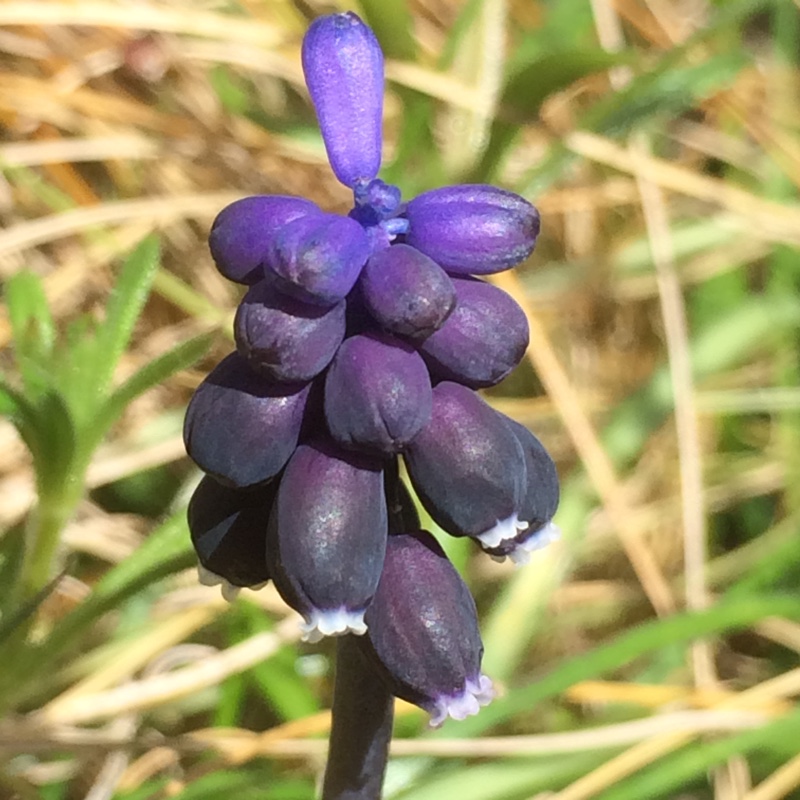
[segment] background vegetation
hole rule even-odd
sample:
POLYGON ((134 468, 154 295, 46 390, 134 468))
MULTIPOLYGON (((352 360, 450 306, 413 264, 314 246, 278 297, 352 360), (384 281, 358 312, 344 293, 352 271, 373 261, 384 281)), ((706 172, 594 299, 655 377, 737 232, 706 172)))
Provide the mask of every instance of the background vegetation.
MULTIPOLYGON (((490 180, 536 201, 545 223, 537 253, 515 275, 498 278, 530 315, 530 360, 490 395, 492 402, 536 431, 555 455, 563 478, 562 540, 518 571, 479 556, 462 542, 446 542, 478 597, 485 637, 485 666, 505 695, 475 718, 428 733, 421 711, 400 706, 386 796, 398 800, 468 800, 700 798, 763 800, 800 795, 800 595, 800 362, 800 204, 800 14, 793 0, 367 0, 356 6, 376 30, 388 57, 385 176, 410 195, 442 183, 490 180)), ((215 212, 243 193, 310 195, 328 210, 347 210, 349 198, 330 173, 302 82, 297 48, 310 17, 356 4, 294 0, 37 0, 0 2, 0 278, 3 284, 0 470, 0 796, 25 800, 199 798, 310 800, 325 756, 332 647, 299 645, 295 620, 271 588, 229 604, 196 582, 183 509, 198 476, 183 454, 180 427, 187 399, 204 374, 232 347, 230 322, 239 294, 213 268, 204 240, 215 212)))

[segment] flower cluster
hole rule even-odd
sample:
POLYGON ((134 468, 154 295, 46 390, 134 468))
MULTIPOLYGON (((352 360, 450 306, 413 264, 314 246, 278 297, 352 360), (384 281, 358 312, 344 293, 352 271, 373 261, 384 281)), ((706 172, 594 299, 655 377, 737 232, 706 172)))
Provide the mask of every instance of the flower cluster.
POLYGON ((428 709, 435 723, 473 713, 491 697, 491 683, 480 671, 482 648, 473 599, 434 538, 422 529, 407 492, 397 480, 397 458, 402 455, 412 485, 429 515, 450 535, 473 538, 490 556, 521 561, 556 535, 551 520, 558 502, 558 481, 552 460, 532 432, 492 409, 473 390, 498 384, 520 361, 528 344, 527 317, 509 295, 477 277, 511 268, 532 253, 540 227, 536 208, 515 194, 483 184, 437 188, 403 203, 399 189, 380 181, 383 56, 373 33, 354 13, 321 17, 310 27, 301 49, 305 76, 334 174, 354 194, 354 206, 346 217, 325 212, 308 199, 282 196, 250 196, 222 210, 212 226, 209 248, 222 275, 248 287, 234 320, 236 349, 211 372, 191 399, 185 422, 186 451, 206 475, 190 501, 189 522, 204 582, 222 583, 225 596, 272 579, 283 598, 304 617, 304 636, 312 642, 325 635, 362 634, 364 651, 395 694, 428 709))

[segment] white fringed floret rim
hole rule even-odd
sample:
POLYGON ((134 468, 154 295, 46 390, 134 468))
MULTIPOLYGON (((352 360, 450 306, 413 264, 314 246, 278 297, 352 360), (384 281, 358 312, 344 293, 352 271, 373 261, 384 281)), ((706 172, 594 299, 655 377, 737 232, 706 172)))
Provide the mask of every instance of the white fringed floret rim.
MULTIPOLYGON (((225 578, 213 572, 199 563, 197 567, 198 575, 198 580, 201 585, 213 587, 219 585, 221 589, 222 597, 229 602, 233 602, 239 594, 242 588, 233 584, 225 578)), ((249 587, 249 588, 256 591, 266 586, 266 582, 249 587)))
POLYGON ((314 643, 319 641, 326 636, 338 636, 350 633, 357 635, 362 635, 366 633, 367 627, 364 621, 364 611, 350 611, 343 607, 337 609, 313 610, 301 625, 303 641, 314 643))
POLYGON ((455 720, 462 720, 469 716, 477 714, 481 707, 488 705, 494 697, 495 693, 492 682, 487 676, 481 674, 474 680, 467 680, 463 691, 456 695, 443 695, 435 699, 435 705, 431 712, 430 727, 438 727, 449 717, 455 720))
POLYGON ((482 533, 476 537, 483 547, 490 548, 496 548, 504 541, 515 538, 520 532, 524 531, 529 527, 528 523, 519 519, 517 514, 515 513, 503 520, 497 521, 495 525, 482 533))
POLYGON ((508 557, 517 566, 522 566, 529 563, 532 552, 542 549, 551 543, 561 538, 561 529, 551 521, 532 533, 521 542, 517 543, 515 547, 506 555, 491 554, 492 559, 501 563, 508 557))

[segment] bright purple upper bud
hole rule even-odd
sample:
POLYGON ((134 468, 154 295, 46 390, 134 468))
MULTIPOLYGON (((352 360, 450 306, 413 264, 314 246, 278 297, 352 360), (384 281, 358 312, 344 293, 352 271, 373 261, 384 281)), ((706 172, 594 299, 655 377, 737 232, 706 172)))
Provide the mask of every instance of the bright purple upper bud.
POLYGON ((528 529, 503 542, 496 548, 484 547, 484 551, 501 561, 508 557, 517 564, 527 563, 532 552, 543 547, 560 537, 558 527, 551 521, 558 507, 560 496, 559 481, 555 464, 544 446, 534 434, 521 424, 503 415, 498 414, 513 432, 522 446, 526 464, 526 487, 519 514, 520 519, 529 524, 528 529))
POLYGON ((241 587, 259 588, 270 578, 265 556, 265 548, 268 518, 277 490, 276 481, 254 489, 240 490, 223 486, 210 477, 205 475, 195 490, 189 503, 187 516, 192 542, 200 563, 199 570, 201 582, 207 585, 222 584, 222 592, 226 599, 233 599, 241 587))
POLYGON ((405 448, 430 420, 432 392, 428 372, 422 359, 411 346, 386 334, 368 333, 352 336, 344 341, 333 360, 326 377, 325 390, 325 415, 331 435, 342 445, 375 454, 393 455, 405 448))
POLYGON ((475 279, 454 277, 452 281, 455 288, 456 300, 455 309, 440 328, 420 345, 420 350, 434 377, 459 382, 475 389, 495 385, 510 373, 521 361, 528 345, 529 329, 525 314, 513 298, 499 288, 475 279))
POLYGON ((508 269, 526 259, 533 252, 540 227, 539 215, 536 209, 519 195, 488 185, 457 185, 431 190, 409 201, 405 213, 410 225, 405 241, 429 256, 447 271, 456 274, 490 274, 508 269))
POLYGON ((475 604, 469 590, 434 538, 425 531, 390 535, 381 580, 374 598, 365 615, 368 627, 367 637, 360 643, 393 693, 397 696, 422 707, 431 714, 431 726, 439 726, 448 716, 459 720, 477 712, 493 698, 492 682, 480 672, 483 648, 478 627, 475 604))
POLYGON ((528 527, 519 517, 526 484, 526 468, 523 450, 517 438, 501 417, 473 391, 459 384, 444 381, 433 388, 433 404, 430 422, 408 447, 404 455, 411 481, 423 505, 437 524, 452 535, 475 537, 483 546, 496 547, 528 527))
POLYGON ((222 275, 235 282, 249 285, 263 279, 263 265, 270 241, 277 231, 293 219, 310 214, 321 213, 317 205, 303 198, 282 196, 251 196, 236 201, 222 210, 215 219, 209 237, 209 246, 216 265, 222 275))
POLYGON ((184 441, 188 455, 201 469, 227 485, 243 488, 265 482, 273 477, 283 468, 297 445, 310 386, 276 384, 253 372, 242 357, 234 353, 221 361, 199 386, 190 400, 184 423, 184 441))
POLYGON ((329 364, 345 334, 346 303, 342 301, 330 308, 305 303, 280 293, 269 280, 263 280, 251 287, 238 307, 234 323, 234 333, 238 351, 256 371, 277 382, 305 382, 316 376, 329 364))
POLYGON ((397 244, 373 254, 362 271, 359 283, 363 300, 370 313, 383 328, 392 333, 422 340, 441 327, 454 308, 456 299, 456 291, 450 277, 432 260, 417 250, 405 244, 397 244))
POLYGON ((369 238, 360 224, 351 218, 330 214, 318 214, 299 218, 289 223, 271 240, 266 259, 268 270, 280 290, 302 301, 318 305, 331 306, 344 299, 355 283, 370 253, 371 247, 369 238))
POLYGON ((373 179, 381 168, 382 112, 384 85, 384 61, 380 46, 372 30, 352 11, 320 17, 312 23, 305 35, 302 47, 302 62, 305 79, 317 116, 331 166, 338 180, 351 189, 358 182, 373 179))
POLYGON ((304 639, 317 642, 322 636, 365 632, 364 613, 377 588, 385 554, 388 524, 381 465, 378 461, 356 453, 344 451, 329 442, 319 441, 299 446, 290 460, 281 479, 277 499, 270 516, 267 540, 267 561, 274 583, 284 600, 305 618, 304 639))

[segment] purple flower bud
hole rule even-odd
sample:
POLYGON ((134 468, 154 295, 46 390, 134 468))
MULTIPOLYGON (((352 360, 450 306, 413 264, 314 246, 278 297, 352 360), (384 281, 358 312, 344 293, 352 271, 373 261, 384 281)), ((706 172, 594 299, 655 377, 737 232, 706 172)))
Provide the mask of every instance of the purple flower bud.
POLYGON ((361 274, 359 284, 364 302, 372 316, 383 328, 392 333, 422 339, 440 328, 454 307, 456 296, 453 283, 445 272, 434 261, 408 245, 397 244, 376 253, 369 258, 361 274))
POLYGON ((297 444, 310 384, 304 386, 276 384, 254 373, 237 353, 225 357, 196 390, 188 406, 184 426, 184 442, 188 454, 198 466, 221 482, 239 489, 265 482, 275 476, 285 465, 297 444))
POLYGON ((263 263, 271 240, 275 233, 291 220, 311 214, 321 213, 317 205, 303 198, 282 196, 250 196, 234 202, 222 210, 215 219, 209 237, 209 246, 216 265, 221 274, 232 281, 244 284, 252 284, 263 278, 263 263))
POLYGON ((431 714, 431 726, 439 726, 448 716, 460 720, 477 712, 493 698, 492 683, 480 670, 483 648, 478 627, 475 604, 468 589, 434 538, 424 531, 389 536, 383 571, 377 591, 365 615, 368 627, 367 636, 360 643, 393 693, 399 697, 420 706, 431 714))
POLYGON ((526 468, 523 450, 516 437, 498 414, 470 389, 455 383, 442 382, 433 389, 433 404, 430 422, 408 447, 404 455, 412 483, 423 505, 435 521, 451 535, 475 537, 485 547, 497 547, 505 540, 513 538, 528 525, 518 517, 526 483, 526 468))
POLYGON ((321 372, 333 357, 344 336, 346 303, 342 301, 331 308, 310 305, 281 294, 267 279, 251 287, 238 307, 234 323, 234 332, 238 351, 253 369, 273 380, 280 382, 306 382, 321 372))
POLYGON ((316 111, 331 166, 339 182, 352 189, 358 181, 368 181, 377 175, 381 161, 383 91, 384 87, 383 56, 380 46, 372 30, 354 13, 346 12, 322 17, 314 21, 306 33, 302 47, 302 64, 306 82, 316 111))
POLYGON ((516 436, 522 447, 526 464, 526 487, 519 514, 520 519, 530 526, 511 539, 501 542, 497 548, 484 547, 485 552, 501 562, 507 556, 516 564, 527 564, 531 552, 543 547, 560 537, 559 528, 551 521, 558 507, 560 493, 558 476, 555 464, 543 445, 535 435, 524 426, 502 414, 498 414, 516 436))
POLYGON ((206 585, 222 584, 223 597, 233 600, 241 587, 259 588, 270 579, 265 556, 265 547, 268 519, 277 489, 276 481, 256 489, 238 490, 223 486, 206 475, 198 485, 189 503, 187 516, 192 542, 198 557, 200 582, 206 585))
POLYGON ((527 258, 534 249, 540 226, 539 215, 535 208, 520 196, 488 185, 457 185, 431 190, 413 199, 407 204, 406 214, 410 226, 405 241, 429 256, 447 271, 456 274, 488 274, 506 270, 527 258))
POLYGON ((345 298, 355 283, 370 253, 370 241, 363 228, 354 219, 330 214, 320 214, 299 218, 289 223, 271 240, 265 262, 281 290, 303 301, 319 305, 333 305, 345 298))
POLYGON ((424 361, 411 346, 386 334, 372 333, 353 336, 345 340, 335 356, 327 374, 325 388, 325 415, 331 435, 344 447, 361 449, 369 453, 391 455, 398 453, 417 435, 431 417, 431 384, 424 361))
POLYGON ((359 454, 341 450, 332 443, 320 441, 299 446, 286 467, 269 522, 267 542, 267 562, 274 583, 284 600, 305 618, 304 639, 317 642, 324 635, 365 632, 364 613, 377 588, 385 553, 388 523, 381 466, 379 462, 359 454))
POLYGON ((518 365, 524 354, 529 340, 528 322, 522 309, 508 294, 496 287, 478 280, 454 277, 453 282, 457 298, 455 309, 439 330, 426 339, 419 348, 434 377, 458 382, 473 388, 480 388, 494 385, 505 377, 518 365))

